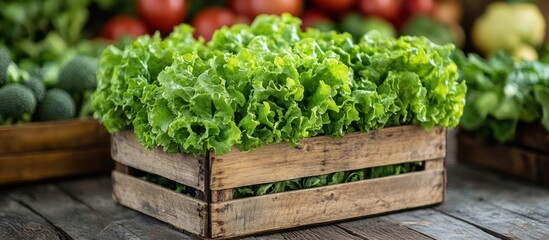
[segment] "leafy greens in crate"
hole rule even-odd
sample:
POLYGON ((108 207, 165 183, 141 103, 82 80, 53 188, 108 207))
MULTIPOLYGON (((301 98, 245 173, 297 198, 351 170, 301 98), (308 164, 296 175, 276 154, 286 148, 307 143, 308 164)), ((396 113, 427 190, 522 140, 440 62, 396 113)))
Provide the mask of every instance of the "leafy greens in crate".
POLYGON ((466 89, 465 82, 457 83, 457 67, 450 58, 454 45, 437 45, 422 37, 388 38, 374 32, 355 42, 350 34, 326 33, 311 29, 306 32, 300 31, 300 20, 288 15, 282 16, 260 16, 250 26, 238 25, 217 31, 210 42, 192 39, 192 28, 183 24, 164 40, 158 35, 140 38, 123 49, 110 46, 102 54, 98 76, 98 88, 92 97, 96 116, 111 132, 126 129, 133 129, 139 141, 149 148, 162 146, 166 152, 181 152, 204 155, 211 149, 220 155, 229 151, 233 145, 244 151, 264 145, 283 141, 294 145, 304 138, 320 135, 342 136, 347 133, 407 124, 417 124, 429 128, 436 126, 456 127, 462 114, 466 89))

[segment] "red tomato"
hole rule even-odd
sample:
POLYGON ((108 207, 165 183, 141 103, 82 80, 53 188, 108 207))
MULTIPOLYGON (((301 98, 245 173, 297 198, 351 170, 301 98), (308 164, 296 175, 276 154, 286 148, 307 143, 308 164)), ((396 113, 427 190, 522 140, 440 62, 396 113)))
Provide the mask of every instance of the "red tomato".
POLYGON ((320 11, 316 10, 307 10, 305 11, 304 11, 301 17, 302 21, 302 25, 301 27, 304 32, 307 28, 312 27, 320 23, 333 23, 331 19, 327 15, 320 11))
POLYGON ((419 14, 429 14, 433 13, 436 4, 434 0, 407 0, 406 3, 406 12, 410 15, 408 16, 413 16, 419 14))
POLYGON ((188 0, 136 0, 139 14, 143 20, 151 29, 160 31, 162 35, 167 35, 172 31, 174 26, 179 25, 184 19, 186 15, 188 7, 188 0))
POLYGON ((203 36, 208 42, 210 40, 215 30, 224 26, 230 26, 241 21, 241 18, 229 9, 222 7, 218 7, 214 6, 214 7, 205 8, 197 14, 194 18, 192 22, 192 26, 196 28, 195 37, 203 36))
POLYGON ((377 16, 385 19, 389 21, 394 22, 398 20, 401 13, 402 5, 402 0, 359 0, 359 8, 363 14, 370 16, 377 16))
POLYGON ((303 0, 249 0, 250 8, 250 12, 249 17, 253 18, 258 15, 263 14, 277 14, 279 15, 283 13, 289 13, 294 16, 298 16, 301 14, 303 7, 303 0))
POLYGON ((142 22, 135 18, 131 16, 117 16, 107 22, 103 28, 101 33, 102 37, 113 40, 115 41, 124 36, 136 37, 142 35, 148 34, 149 32, 146 26, 142 22))
POLYGON ((230 0, 229 4, 230 8, 238 14, 240 14, 246 16, 250 16, 250 0, 230 0))
POLYGON ((313 0, 314 5, 324 10, 328 11, 332 13, 336 13, 340 14, 344 13, 352 7, 352 6, 355 2, 355 0, 313 0))

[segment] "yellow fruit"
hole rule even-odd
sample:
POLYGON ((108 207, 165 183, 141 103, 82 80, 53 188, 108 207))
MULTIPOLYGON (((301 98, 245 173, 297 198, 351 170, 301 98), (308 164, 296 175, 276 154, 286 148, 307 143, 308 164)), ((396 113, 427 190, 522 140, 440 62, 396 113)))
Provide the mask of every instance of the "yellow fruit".
POLYGON ((475 21, 472 31, 472 39, 476 48, 487 55, 497 50, 504 49, 512 51, 516 48, 524 44, 533 45, 537 45, 542 43, 545 33, 545 20, 539 9, 536 5, 528 3, 515 3, 511 4, 502 2, 497 2, 489 5, 486 12, 475 21))
POLYGON ((528 45, 521 45, 519 46, 513 50, 512 54, 514 58, 525 60, 531 60, 533 61, 538 60, 538 54, 536 50, 532 47, 528 45))

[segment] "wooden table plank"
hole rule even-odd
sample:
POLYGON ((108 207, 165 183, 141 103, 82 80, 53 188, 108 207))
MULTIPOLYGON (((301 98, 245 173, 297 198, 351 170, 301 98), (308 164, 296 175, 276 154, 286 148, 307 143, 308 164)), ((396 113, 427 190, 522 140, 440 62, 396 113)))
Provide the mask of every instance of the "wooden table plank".
POLYGON ((463 191, 456 189, 449 188, 447 191, 447 199, 446 203, 435 208, 437 210, 456 218, 474 225, 493 235, 504 238, 521 239, 549 239, 549 225, 522 216, 484 201, 483 199, 476 198, 463 191))
POLYGON ((389 220, 386 216, 377 217, 364 219, 346 222, 337 224, 337 226, 341 227, 353 233, 353 234, 361 236, 371 240, 391 240, 414 239, 420 240, 425 239, 433 239, 433 238, 426 236, 411 229, 403 225, 398 224, 393 221, 389 220))
POLYGON ((435 239, 494 239, 500 239, 493 236, 472 225, 454 218, 441 213, 432 209, 423 209, 412 211, 393 214, 386 217, 398 223, 398 224, 422 233, 435 239))
POLYGON ((549 189, 540 187, 510 179, 506 176, 493 174, 461 166, 456 166, 449 171, 449 178, 453 180, 449 182, 449 187, 455 189, 465 191, 478 198, 481 198, 497 206, 527 217, 535 219, 539 221, 549 223, 549 189))
POLYGON ((6 240, 33 239, 42 239, 46 240, 53 239, 65 239, 62 233, 58 232, 55 228, 44 219, 19 203, 11 199, 3 193, 0 193, 0 239, 6 240))
POLYGON ((130 230, 142 239, 190 239, 190 237, 174 229, 169 225, 148 216, 122 206, 115 203, 111 197, 112 193, 111 176, 102 176, 95 178, 88 178, 79 180, 62 182, 57 183, 56 185, 75 199, 85 204, 91 208, 116 221, 116 223, 130 230))
POLYGON ((27 205, 58 228, 74 239, 140 239, 137 235, 115 222, 110 221, 108 217, 102 215, 98 212, 79 202, 64 193, 54 185, 50 184, 46 184, 14 189, 8 192, 9 196, 27 205))
POLYGON ((285 239, 290 240, 314 240, 337 239, 345 239, 354 240, 367 239, 363 237, 349 233, 335 225, 327 225, 319 227, 312 228, 308 228, 302 229, 283 232, 281 234, 285 239))

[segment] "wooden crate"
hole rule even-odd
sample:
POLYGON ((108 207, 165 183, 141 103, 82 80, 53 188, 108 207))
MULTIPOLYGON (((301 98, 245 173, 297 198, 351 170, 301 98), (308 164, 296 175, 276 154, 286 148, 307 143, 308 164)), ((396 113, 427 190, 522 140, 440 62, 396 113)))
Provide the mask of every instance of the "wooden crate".
POLYGON ((519 124, 514 140, 506 144, 488 143, 477 137, 472 133, 460 130, 458 134, 458 161, 471 165, 494 170, 508 174, 534 182, 549 186, 549 133, 539 124, 519 124))
POLYGON ((355 133, 339 138, 320 136, 301 141, 298 148, 294 148, 282 143, 265 146, 249 152, 242 152, 235 149, 220 157, 211 153, 206 157, 196 157, 184 154, 166 154, 161 149, 148 150, 138 143, 132 132, 120 132, 113 135, 112 156, 117 162, 117 168, 113 173, 113 199, 121 204, 171 224, 177 228, 206 238, 229 238, 314 224, 325 223, 441 203, 444 199, 446 181, 443 163, 446 153, 446 131, 442 128, 436 128, 428 132, 418 126, 403 126, 388 128, 368 133, 355 133), (233 188, 343 171, 418 161, 425 161, 425 170, 399 175, 341 184, 238 199, 232 199, 233 188), (196 189, 196 199, 146 181, 139 177, 139 172, 153 173, 196 189))
POLYGON ((114 164, 110 156, 110 135, 98 122, 92 119, 77 119, 73 120, 32 123, 18 125, 0 126, 0 184, 6 184, 33 181, 59 177, 106 172, 112 169, 114 164))

